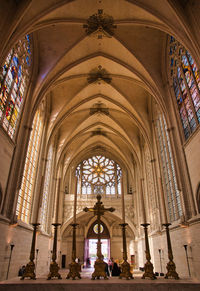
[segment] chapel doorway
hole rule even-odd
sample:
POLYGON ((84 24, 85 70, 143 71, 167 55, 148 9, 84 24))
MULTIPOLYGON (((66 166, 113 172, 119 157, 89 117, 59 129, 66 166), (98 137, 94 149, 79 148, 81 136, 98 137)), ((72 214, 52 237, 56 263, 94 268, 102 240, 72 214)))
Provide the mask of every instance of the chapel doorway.
MULTIPOLYGON (((94 267, 94 264, 96 260, 97 248, 97 239, 89 239, 89 253, 88 257, 90 258, 91 267, 94 267)), ((101 242, 101 248, 102 254, 104 257, 104 261, 108 262, 109 258, 109 250, 110 240, 106 239, 102 239, 101 242)))
MULTIPOLYGON (((97 240, 98 228, 97 221, 95 221, 90 227, 88 231, 87 237, 85 241, 85 250, 84 254, 85 266, 89 268, 90 267, 94 267, 94 262, 96 261, 97 255, 97 240)), ((104 257, 104 261, 108 262, 108 261, 110 257, 110 235, 107 226, 101 221, 100 229, 101 233, 101 250, 102 254, 104 257)))

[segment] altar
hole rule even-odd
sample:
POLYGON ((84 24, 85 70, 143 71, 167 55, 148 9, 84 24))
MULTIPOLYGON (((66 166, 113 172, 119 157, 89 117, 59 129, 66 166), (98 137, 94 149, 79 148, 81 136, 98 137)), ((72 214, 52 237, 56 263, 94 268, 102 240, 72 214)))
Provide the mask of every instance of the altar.
POLYGON ((134 272, 134 280, 119 279, 118 277, 111 277, 107 280, 102 279, 98 280, 91 280, 91 274, 92 270, 86 269, 81 272, 81 279, 71 280, 73 279, 66 279, 66 276, 69 270, 59 270, 62 277, 62 280, 57 279, 47 280, 47 275, 39 277, 39 275, 36 280, 24 279, 26 280, 21 281, 19 277, 11 279, 6 281, 0 282, 0 291, 64 291, 131 291, 145 291, 143 290, 154 291, 200 291, 200 281, 196 281, 188 278, 180 278, 179 280, 171 279, 166 279, 159 277, 155 281, 148 278, 144 279, 141 279, 141 272, 134 272))

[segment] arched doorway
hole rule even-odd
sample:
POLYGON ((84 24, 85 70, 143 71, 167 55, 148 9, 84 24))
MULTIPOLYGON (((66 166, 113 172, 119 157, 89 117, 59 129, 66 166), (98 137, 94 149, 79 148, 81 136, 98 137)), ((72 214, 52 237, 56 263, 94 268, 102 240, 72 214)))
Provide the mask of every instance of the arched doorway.
MULTIPOLYGON (((88 230, 87 237, 85 240, 85 247, 84 258, 86 267, 93 267, 96 259, 97 249, 97 240, 98 228, 97 219, 96 221, 92 223, 88 230)), ((107 226, 101 221, 100 227, 101 235, 101 248, 102 254, 104 257, 104 261, 108 261, 108 260, 110 256, 110 235, 107 226)))

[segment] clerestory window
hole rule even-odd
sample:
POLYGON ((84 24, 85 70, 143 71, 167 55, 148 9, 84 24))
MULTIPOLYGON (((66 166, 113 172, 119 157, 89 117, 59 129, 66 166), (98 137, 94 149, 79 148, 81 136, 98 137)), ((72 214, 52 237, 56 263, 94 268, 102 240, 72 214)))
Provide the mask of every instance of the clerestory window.
POLYGON ((170 70, 174 91, 178 108, 183 129, 184 133, 185 139, 188 139, 190 135, 194 132, 200 122, 200 79, 199 70, 194 60, 189 52, 177 41, 171 36, 169 39, 170 70))
POLYGON ((182 214, 182 208, 181 204, 180 193, 178 189, 175 169, 174 162, 172 154, 171 145, 167 128, 166 120, 165 119, 164 114, 163 114, 159 112, 157 113, 156 126, 156 132, 158 143, 160 153, 161 167, 163 179, 164 188, 166 195, 166 204, 170 220, 170 222, 172 222, 180 218, 182 214))
POLYGON ((22 40, 18 41, 15 45, 10 51, 3 65, 0 70, 0 123, 11 138, 13 139, 19 122, 20 112, 21 114, 23 102, 26 94, 30 78, 31 66, 31 47, 30 36, 26 35, 22 40))
POLYGON ((18 198, 16 213, 18 218, 19 219, 29 224, 31 213, 33 196, 36 177, 37 168, 39 153, 40 144, 42 135, 43 123, 43 119, 40 110, 38 110, 35 115, 33 122, 32 129, 30 136, 24 168, 22 180, 18 198))

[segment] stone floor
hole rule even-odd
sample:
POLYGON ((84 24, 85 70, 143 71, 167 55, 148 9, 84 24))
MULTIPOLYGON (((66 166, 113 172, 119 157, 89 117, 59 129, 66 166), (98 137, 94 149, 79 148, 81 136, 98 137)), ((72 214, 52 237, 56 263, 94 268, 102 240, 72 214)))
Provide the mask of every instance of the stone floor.
POLYGON ((0 290, 5 291, 71 291, 146 291, 144 290, 151 291, 196 291, 200 291, 200 282, 192 280, 193 279, 183 278, 179 280, 169 279, 167 280, 159 276, 157 280, 152 280, 148 279, 142 280, 141 277, 142 272, 136 271, 134 273, 134 280, 119 279, 118 277, 111 277, 107 280, 101 279, 92 281, 91 278, 92 269, 84 269, 81 273, 82 279, 72 280, 73 279, 65 280, 67 273, 68 275, 68 270, 61 270, 60 273, 63 279, 61 280, 54 279, 49 281, 46 280, 46 276, 38 276, 36 280, 25 279, 24 281, 21 281, 19 277, 0 282, 0 290))

